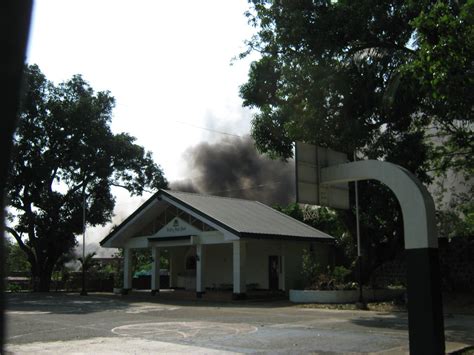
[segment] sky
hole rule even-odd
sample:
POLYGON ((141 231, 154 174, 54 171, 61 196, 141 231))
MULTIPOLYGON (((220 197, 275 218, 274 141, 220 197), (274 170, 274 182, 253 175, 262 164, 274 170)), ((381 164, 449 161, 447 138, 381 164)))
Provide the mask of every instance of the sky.
POLYGON ((116 99, 112 129, 116 132, 128 132, 137 138, 139 144, 154 152, 155 159, 163 168, 168 179, 173 180, 186 177, 178 163, 184 150, 199 141, 216 139, 216 134, 195 127, 205 127, 243 135, 249 131, 251 115, 248 109, 243 109, 238 94, 239 85, 245 83, 250 60, 231 60, 245 49, 244 39, 249 39, 253 32, 243 13, 248 7, 246 0, 163 1, 151 0, 128 1, 106 0, 97 1, 85 0, 36 0, 34 8, 27 59, 27 63, 36 63, 49 79, 57 83, 68 79, 75 74, 82 74, 95 90, 109 90, 116 99))
MULTIPOLYGON (((246 0, 159 1, 153 0, 123 1, 119 0, 35 0, 26 62, 37 64, 49 80, 58 83, 79 74, 97 91, 109 90, 116 100, 111 129, 116 133, 127 132, 137 138, 137 143, 152 151, 155 160, 162 168, 168 181, 192 178, 186 170, 184 152, 203 141, 215 142, 223 136, 210 130, 240 135, 249 134, 252 112, 244 107, 238 94, 239 86, 245 82, 251 61, 256 59, 256 54, 243 60, 233 59, 246 49, 244 42, 256 31, 248 24, 244 12, 249 8, 246 0)), ((114 190, 117 196, 116 213, 113 224, 119 223, 146 199, 146 195, 140 198, 130 198, 126 192, 114 190)), ((85 238, 95 244, 106 235, 112 227, 89 228, 85 238)))

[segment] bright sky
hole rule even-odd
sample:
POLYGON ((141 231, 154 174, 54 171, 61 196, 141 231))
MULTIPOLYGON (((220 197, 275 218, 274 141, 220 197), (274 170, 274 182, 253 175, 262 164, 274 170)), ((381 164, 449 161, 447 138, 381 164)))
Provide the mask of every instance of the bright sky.
MULTIPOLYGON (((29 64, 37 63, 47 78, 57 83, 68 79, 75 74, 82 74, 95 90, 109 90, 116 99, 112 129, 116 132, 126 131, 137 138, 137 143, 152 151, 156 162, 161 165, 169 181, 187 178, 183 160, 183 152, 188 148, 204 140, 215 141, 223 136, 195 127, 203 127, 241 135, 249 132, 251 116, 250 111, 242 107, 238 92, 239 86, 246 81, 250 60, 231 60, 245 49, 244 40, 249 39, 255 30, 248 25, 244 13, 248 8, 247 0, 201 0, 162 1, 152 0, 126 1, 118 0, 37 0, 34 7, 27 59, 29 64)), ((131 201, 123 194, 119 194, 117 201, 118 222, 135 209, 143 199, 131 201)), ((94 240, 99 240, 109 231, 110 226, 92 231, 94 240)))
POLYGON ((238 95, 238 86, 245 82, 250 60, 235 60, 231 66, 231 60, 245 49, 244 40, 250 38, 253 32, 243 13, 248 7, 246 0, 161 1, 153 0, 126 1, 118 0, 36 0, 34 9, 27 62, 37 64, 47 77, 57 83, 79 73, 97 90, 110 90, 117 102, 112 127, 115 132, 125 131, 137 137, 139 144, 154 152, 155 161, 162 166, 168 179, 173 180, 187 177, 180 167, 182 151, 202 140, 217 139, 221 136, 192 126, 206 127, 238 134, 248 133, 250 125, 250 112, 241 107, 241 100, 238 95))

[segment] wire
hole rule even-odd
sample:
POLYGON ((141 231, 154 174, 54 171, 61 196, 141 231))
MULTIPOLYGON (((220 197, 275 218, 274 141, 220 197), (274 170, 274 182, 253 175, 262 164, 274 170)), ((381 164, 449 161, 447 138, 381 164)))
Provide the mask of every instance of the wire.
MULTIPOLYGON (((187 122, 178 120, 170 120, 173 122, 189 126, 195 128, 219 134, 225 135, 242 138, 244 137, 244 135, 240 135, 233 133, 226 132, 213 129, 192 124, 192 123, 187 122)), ((131 106, 121 103, 119 104, 115 104, 126 108, 131 106)))
POLYGON ((231 133, 220 131, 209 128, 204 127, 195 125, 187 122, 182 121, 174 120, 174 122, 178 123, 199 129, 204 130, 211 132, 225 135, 242 138, 244 136, 231 133))

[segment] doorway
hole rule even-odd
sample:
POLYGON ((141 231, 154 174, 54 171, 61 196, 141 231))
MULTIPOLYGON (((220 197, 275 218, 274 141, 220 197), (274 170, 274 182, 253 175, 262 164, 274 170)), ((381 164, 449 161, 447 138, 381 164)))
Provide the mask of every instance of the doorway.
POLYGON ((269 264, 268 262, 269 268, 269 274, 268 272, 269 278, 269 289, 272 290, 278 290, 279 286, 279 256, 271 255, 273 256, 269 256, 269 264))

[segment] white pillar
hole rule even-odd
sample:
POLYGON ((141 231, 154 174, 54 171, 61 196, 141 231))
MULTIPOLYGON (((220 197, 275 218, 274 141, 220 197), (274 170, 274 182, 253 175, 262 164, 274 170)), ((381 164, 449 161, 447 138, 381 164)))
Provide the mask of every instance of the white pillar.
POLYGON ((123 280, 123 288, 126 290, 131 290, 132 288, 132 252, 130 248, 124 248, 123 253, 124 262, 123 266, 123 275, 124 279, 123 280))
POLYGON ((233 242, 233 291, 235 298, 240 298, 242 294, 243 296, 246 292, 246 277, 245 273, 246 255, 246 242, 239 240, 233 242))
POLYGON ((152 293, 154 293, 159 292, 160 288, 160 252, 159 248, 155 247, 152 247, 152 260, 153 258, 152 265, 151 285, 151 289, 152 293))
POLYGON ((204 260, 204 246, 201 244, 197 244, 196 247, 196 291, 197 297, 201 297, 202 293, 204 293, 204 260))

